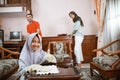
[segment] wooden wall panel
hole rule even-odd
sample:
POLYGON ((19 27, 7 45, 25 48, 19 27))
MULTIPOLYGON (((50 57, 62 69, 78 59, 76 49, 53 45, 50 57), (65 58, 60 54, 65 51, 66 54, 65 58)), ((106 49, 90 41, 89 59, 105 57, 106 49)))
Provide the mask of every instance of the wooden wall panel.
MULTIPOLYGON (((84 62, 88 62, 92 61, 92 58, 95 57, 96 53, 92 52, 92 50, 97 48, 97 37, 94 35, 85 35, 82 45, 82 49, 84 58, 84 62)), ((72 48, 73 50, 71 51, 74 51, 74 43, 74 38, 67 36, 60 36, 58 37, 43 37, 43 50, 47 51, 47 46, 49 41, 59 41, 64 40, 62 41, 67 40, 68 40, 72 42, 72 48)), ((74 61, 75 59, 74 52, 73 53, 74 61)))
MULTIPOLYGON (((93 57, 95 57, 96 53, 93 53, 92 50, 97 48, 97 37, 94 35, 85 35, 82 45, 83 54, 84 58, 84 62, 91 62, 93 57)), ((44 51, 47 51, 48 47, 48 43, 51 41, 63 41, 67 40, 72 42, 72 51, 74 60, 75 60, 74 51, 74 37, 64 36, 58 36, 54 37, 43 37, 42 40, 42 47, 44 51)), ((5 41, 4 43, 4 47, 13 49, 16 48, 20 51, 23 46, 25 41, 15 42, 11 41, 13 42, 9 41, 5 41)))
POLYGON ((83 55, 84 57, 84 62, 88 62, 92 61, 92 58, 96 56, 96 53, 94 52, 92 52, 92 50, 97 48, 97 37, 94 35, 85 35, 84 40, 82 44, 83 55))

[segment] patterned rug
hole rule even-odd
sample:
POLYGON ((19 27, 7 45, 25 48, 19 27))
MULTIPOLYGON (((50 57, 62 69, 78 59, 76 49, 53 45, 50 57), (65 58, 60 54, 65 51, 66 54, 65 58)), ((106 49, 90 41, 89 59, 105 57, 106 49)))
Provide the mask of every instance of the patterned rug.
POLYGON ((93 75, 92 77, 90 73, 90 68, 82 68, 78 71, 80 72, 80 76, 81 74, 82 76, 80 80, 103 80, 103 78, 98 74, 97 74, 94 70, 93 75))

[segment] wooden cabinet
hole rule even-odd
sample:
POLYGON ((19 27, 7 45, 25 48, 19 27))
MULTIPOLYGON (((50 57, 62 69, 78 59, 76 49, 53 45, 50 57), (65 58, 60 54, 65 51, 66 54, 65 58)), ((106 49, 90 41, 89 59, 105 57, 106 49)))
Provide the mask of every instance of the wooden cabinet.
POLYGON ((16 8, 19 13, 21 10, 24 12, 25 11, 26 12, 32 13, 32 10, 31 10, 31 0, 0 0, 0 9, 1 10, 0 13, 3 13, 3 12, 14 12, 14 8, 16 12, 16 8), (10 11, 6 11, 6 9, 10 11), (10 9, 10 10, 9 10, 10 9), (12 9, 12 10, 11 10, 12 9))

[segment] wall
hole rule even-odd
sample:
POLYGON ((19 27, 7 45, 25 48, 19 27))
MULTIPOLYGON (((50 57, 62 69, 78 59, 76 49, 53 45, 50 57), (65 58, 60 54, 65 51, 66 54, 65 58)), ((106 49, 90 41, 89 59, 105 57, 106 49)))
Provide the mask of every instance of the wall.
MULTIPOLYGON (((96 15, 94 15, 94 0, 32 0, 32 8, 34 19, 40 22, 42 33, 43 31, 43 36, 55 36, 59 34, 64 34, 72 32, 73 24, 73 23, 69 16, 68 17, 69 12, 73 10, 74 11, 81 17, 83 21, 85 26, 84 29, 86 35, 97 34, 97 22, 96 15)), ((8 40, 9 38, 9 32, 12 31, 21 31, 24 37, 26 37, 28 35, 26 31, 26 24, 28 23, 25 17, 26 14, 24 13, 6 13, 4 14, 0 14, 1 24, 2 24, 2 28, 5 32, 5 40, 8 40)))

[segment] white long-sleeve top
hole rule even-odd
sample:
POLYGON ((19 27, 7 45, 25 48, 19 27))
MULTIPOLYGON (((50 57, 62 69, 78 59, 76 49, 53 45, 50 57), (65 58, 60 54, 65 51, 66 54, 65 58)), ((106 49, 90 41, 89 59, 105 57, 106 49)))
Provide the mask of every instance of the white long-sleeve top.
POLYGON ((81 26, 80 21, 76 21, 74 24, 72 35, 73 33, 73 36, 82 36, 83 38, 84 35, 83 26, 81 26))

